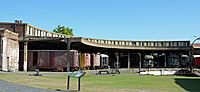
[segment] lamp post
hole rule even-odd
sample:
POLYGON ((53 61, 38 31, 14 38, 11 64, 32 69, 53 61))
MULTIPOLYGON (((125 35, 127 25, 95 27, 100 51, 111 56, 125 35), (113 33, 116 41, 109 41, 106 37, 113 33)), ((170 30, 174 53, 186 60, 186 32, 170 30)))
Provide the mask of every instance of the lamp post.
POLYGON ((190 70, 192 73, 192 66, 194 58, 193 55, 193 49, 194 51, 193 44, 196 42, 194 41, 200 40, 200 37, 199 37, 195 39, 192 43, 190 47, 190 51, 191 49, 190 54, 190 70))

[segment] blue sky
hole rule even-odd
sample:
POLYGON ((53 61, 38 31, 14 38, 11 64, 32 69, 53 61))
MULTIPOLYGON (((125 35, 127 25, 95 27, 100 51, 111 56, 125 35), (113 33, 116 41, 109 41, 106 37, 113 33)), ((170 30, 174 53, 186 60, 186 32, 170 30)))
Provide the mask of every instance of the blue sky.
POLYGON ((23 20, 23 21, 39 28, 51 31, 58 25, 62 25, 67 26, 73 29, 75 36, 89 37, 91 38, 110 39, 133 40, 193 40, 196 38, 193 36, 200 36, 200 0, 1 0, 0 12, 0 21, 11 22, 17 19, 23 20))

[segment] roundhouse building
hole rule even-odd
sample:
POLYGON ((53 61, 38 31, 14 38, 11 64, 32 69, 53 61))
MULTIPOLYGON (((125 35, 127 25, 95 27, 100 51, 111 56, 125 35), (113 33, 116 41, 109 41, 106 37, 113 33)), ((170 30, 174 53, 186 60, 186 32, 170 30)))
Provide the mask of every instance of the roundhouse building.
MULTIPOLYGON (((15 21, 14 23, 0 22, 0 27, 10 31, 14 33, 18 33, 19 51, 19 58, 17 62, 19 62, 19 70, 24 71, 31 70, 38 67, 32 67, 37 64, 38 58, 41 54, 35 53, 30 54, 29 51, 36 51, 41 52, 45 50, 49 50, 50 51, 54 50, 58 51, 69 50, 77 50, 79 54, 82 53, 100 53, 108 55, 109 59, 109 65, 112 69, 113 67, 128 68, 135 68, 142 67, 140 68, 151 67, 161 68, 176 67, 185 67, 189 66, 190 62, 189 58, 191 49, 190 41, 140 41, 118 40, 113 40, 99 39, 91 38, 77 37, 73 37, 57 33, 50 32, 46 30, 40 29, 31 25, 26 23, 22 23, 22 21, 15 21), (29 58, 32 54, 32 60, 29 58)), ((54 62, 49 64, 53 66, 54 62)), ((66 59, 65 63, 66 61, 70 59, 66 59)), ((0 65, 3 62, 1 61, 0 65)), ((42 56, 45 57, 45 55, 42 56)), ((45 60, 44 61, 45 64, 45 60)))

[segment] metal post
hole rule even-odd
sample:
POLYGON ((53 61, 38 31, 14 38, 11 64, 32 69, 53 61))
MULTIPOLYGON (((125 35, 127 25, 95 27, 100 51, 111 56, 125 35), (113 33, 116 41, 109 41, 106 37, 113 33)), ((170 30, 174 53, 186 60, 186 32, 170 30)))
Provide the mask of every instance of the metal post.
POLYGON ((68 76, 67 85, 67 90, 69 90, 70 80, 70 76, 68 76))
MULTIPOLYGON (((0 59, 1 57, 0 61, 0 65, 2 66, 2 59, 3 47, 3 41, 0 35, 0 59)), ((2 71, 2 67, 1 66, 0 68, 2 71)))
POLYGON ((130 73, 130 53, 128 53, 128 70, 130 73))
POLYGON ((28 42, 26 42, 28 41, 24 42, 24 61, 23 70, 26 71, 27 71, 27 58, 28 54, 27 56, 28 48, 28 42))
POLYGON ((141 70, 141 53, 138 53, 139 57, 139 74, 141 70))
POLYGON ((192 69, 192 47, 190 47, 191 52, 190 50, 189 53, 189 68, 191 72, 192 69))
POLYGON ((78 79, 78 91, 80 92, 80 76, 78 79))
POLYGON ((78 69, 80 72, 81 68, 81 59, 80 61, 81 57, 81 51, 77 54, 79 54, 78 57, 79 55, 79 60, 78 61, 79 65, 79 69, 78 69))
POLYGON ((164 65, 166 71, 166 65, 167 67, 166 62, 166 54, 164 54, 164 58, 165 60, 164 65))

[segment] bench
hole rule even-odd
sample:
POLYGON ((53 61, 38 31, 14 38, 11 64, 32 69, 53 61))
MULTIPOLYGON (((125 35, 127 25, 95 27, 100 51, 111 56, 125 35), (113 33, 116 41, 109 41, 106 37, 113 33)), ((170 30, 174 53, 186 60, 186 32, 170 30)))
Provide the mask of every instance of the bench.
POLYGON ((97 76, 99 74, 100 75, 104 72, 107 74, 109 74, 109 71, 107 70, 101 70, 97 72, 97 76))

